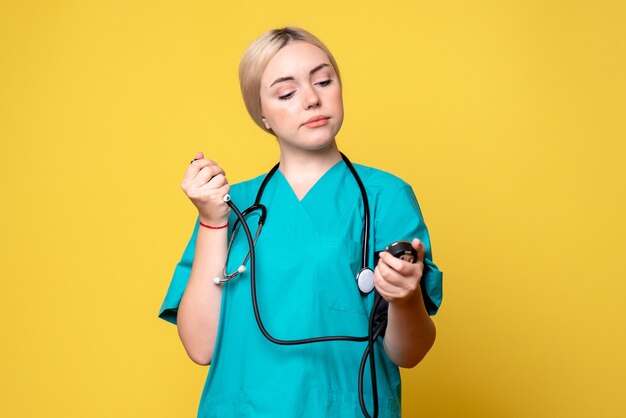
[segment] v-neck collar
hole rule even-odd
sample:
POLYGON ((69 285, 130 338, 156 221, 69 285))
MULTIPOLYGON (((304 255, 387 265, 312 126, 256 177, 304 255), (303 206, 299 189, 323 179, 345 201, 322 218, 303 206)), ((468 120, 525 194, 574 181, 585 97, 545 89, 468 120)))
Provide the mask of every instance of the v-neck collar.
POLYGON ((291 185, 284 175, 280 169, 277 170, 276 175, 281 178, 284 182, 290 193, 294 199, 300 203, 304 203, 304 202, 311 194, 316 189, 322 184, 326 182, 328 178, 332 176, 335 171, 339 170, 339 167, 346 166, 345 162, 341 159, 320 176, 317 180, 306 192, 302 198, 298 198, 297 194, 296 194, 291 185))

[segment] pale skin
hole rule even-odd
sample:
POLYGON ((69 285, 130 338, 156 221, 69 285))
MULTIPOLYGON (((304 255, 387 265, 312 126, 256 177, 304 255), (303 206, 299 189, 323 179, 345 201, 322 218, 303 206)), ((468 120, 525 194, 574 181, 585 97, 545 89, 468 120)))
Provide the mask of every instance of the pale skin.
MULTIPOLYGON (((260 91, 264 125, 276 135, 280 148, 280 170, 291 186, 297 197, 301 199, 325 172, 341 159, 335 139, 343 121, 343 107, 339 80, 327 56, 317 46, 294 40, 281 49, 271 60, 262 75, 260 91)), ((384 341, 385 353, 397 366, 409 368, 417 365, 433 345, 435 338, 435 327, 423 304, 420 283, 424 267, 424 244, 414 238, 412 245, 418 253, 418 261, 413 264, 383 252, 375 269, 374 280, 377 291, 389 302, 388 324, 384 341)), ((188 285, 181 301, 177 315, 179 336, 190 358, 198 364, 207 365, 211 362, 216 338, 221 302, 221 288, 213 283, 214 277, 222 277, 226 257, 227 229, 210 229, 201 227, 197 235, 195 256, 188 285)), ((214 162, 198 153, 184 176, 182 188, 198 210, 200 220, 207 225, 218 226, 226 224, 230 210, 221 198, 230 190, 224 171, 214 162)))

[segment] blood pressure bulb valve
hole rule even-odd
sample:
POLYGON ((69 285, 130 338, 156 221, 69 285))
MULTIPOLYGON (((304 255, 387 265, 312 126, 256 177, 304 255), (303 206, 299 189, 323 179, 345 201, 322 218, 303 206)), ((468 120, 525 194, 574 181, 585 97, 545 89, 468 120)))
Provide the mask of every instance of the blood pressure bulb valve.
POLYGON ((395 257, 411 263, 417 262, 417 251, 414 249, 409 241, 397 241, 385 247, 385 250, 395 257))

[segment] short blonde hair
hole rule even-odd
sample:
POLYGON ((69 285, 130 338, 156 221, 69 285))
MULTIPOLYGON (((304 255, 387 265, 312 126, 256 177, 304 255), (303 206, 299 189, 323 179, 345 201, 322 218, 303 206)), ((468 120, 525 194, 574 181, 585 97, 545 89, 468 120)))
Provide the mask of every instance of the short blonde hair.
POLYGON ((239 75, 241 91, 246 108, 255 123, 268 133, 274 133, 265 127, 263 120, 260 95, 261 77, 270 60, 275 56, 278 51, 292 41, 303 41, 316 46, 326 53, 337 75, 339 83, 341 84, 338 66, 330 51, 319 39, 309 32, 303 29, 295 27, 285 27, 266 32, 252 42, 242 57, 239 67, 239 75))

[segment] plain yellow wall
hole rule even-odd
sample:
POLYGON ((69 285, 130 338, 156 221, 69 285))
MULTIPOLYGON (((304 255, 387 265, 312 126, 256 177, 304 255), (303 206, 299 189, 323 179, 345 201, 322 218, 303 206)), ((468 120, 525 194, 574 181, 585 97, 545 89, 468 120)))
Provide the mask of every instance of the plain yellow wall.
POLYGON ((254 126, 246 114, 238 91, 237 64, 246 45, 262 31, 289 23, 309 28, 330 46, 343 73, 346 116, 338 144, 354 161, 391 171, 413 184, 431 232, 435 259, 445 273, 444 306, 435 318, 439 337, 431 354, 415 369, 403 371, 404 412, 406 417, 626 417, 626 271, 623 260, 625 228, 626 7, 624 1, 322 1, 314 2, 142 1, 2 1, 0 8, 0 173, 2 196, 0 227, 2 335, 0 363, 0 415, 7 417, 194 417, 207 369, 193 364, 186 356, 174 327, 156 318, 157 311, 196 216, 178 185, 190 158, 200 149, 222 164, 233 183, 269 170, 279 155, 273 139, 254 126))

